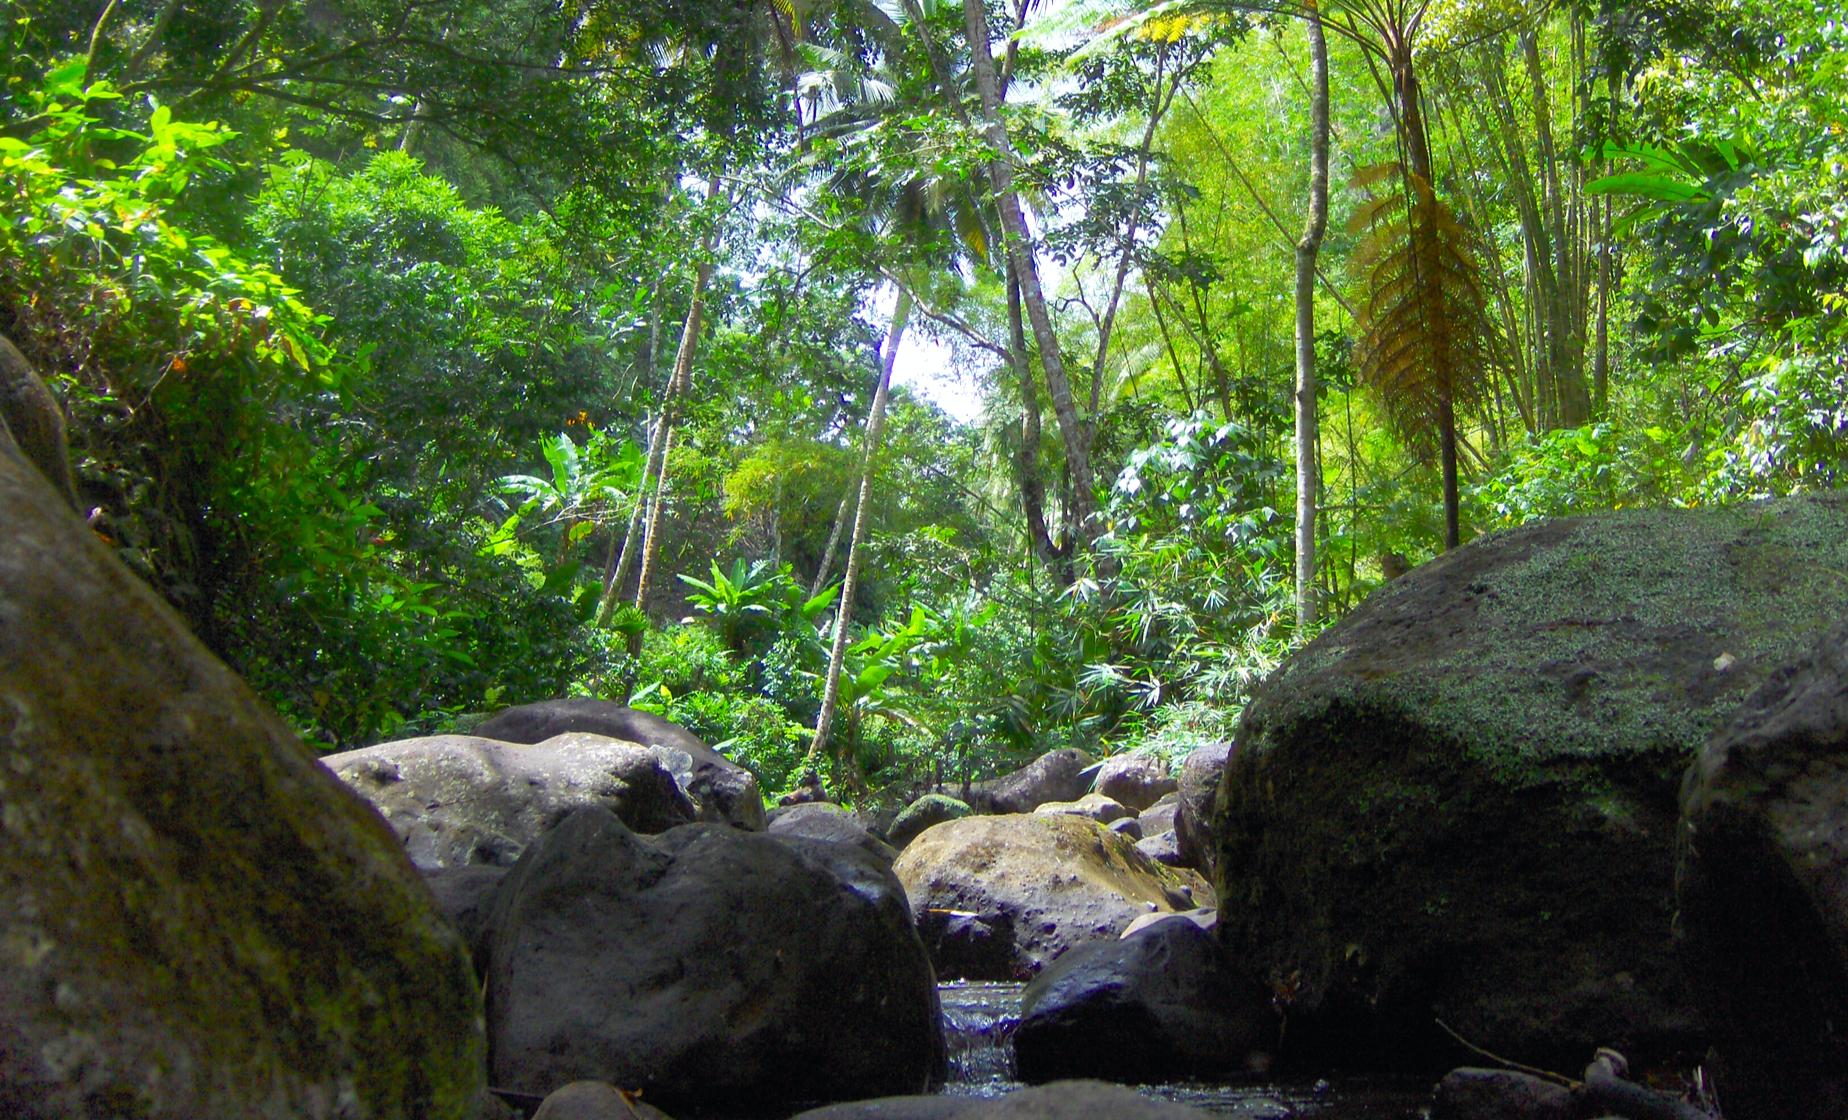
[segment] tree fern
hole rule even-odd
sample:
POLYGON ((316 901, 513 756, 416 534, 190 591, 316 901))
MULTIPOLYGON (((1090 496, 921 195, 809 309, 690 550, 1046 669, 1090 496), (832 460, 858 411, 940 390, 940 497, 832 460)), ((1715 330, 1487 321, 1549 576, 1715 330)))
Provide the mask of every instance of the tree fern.
POLYGON ((1390 423, 1420 458, 1440 457, 1443 467, 1447 549, 1459 543, 1456 467, 1456 414, 1480 402, 1490 386, 1495 352, 1473 237, 1422 177, 1393 163, 1363 170, 1355 179, 1362 186, 1395 179, 1403 188, 1375 198, 1358 210, 1351 227, 1364 236, 1354 256, 1354 267, 1366 286, 1356 358, 1362 378, 1381 399, 1390 423))

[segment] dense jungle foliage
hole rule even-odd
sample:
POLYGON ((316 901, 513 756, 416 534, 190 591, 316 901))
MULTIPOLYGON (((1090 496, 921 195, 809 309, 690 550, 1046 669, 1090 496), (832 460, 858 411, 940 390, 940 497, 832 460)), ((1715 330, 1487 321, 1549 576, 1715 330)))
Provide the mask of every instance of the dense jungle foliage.
POLYGON ((564 694, 627 699, 682 722, 784 790, 810 764, 852 790, 962 774, 1059 745, 1172 753, 1228 732, 1252 681, 1387 578, 1445 548, 1448 505, 1460 540, 1532 518, 1634 505, 1721 503, 1844 484, 1848 438, 1848 27, 1833 0, 647 0, 9 0, 0 46, 0 327, 48 376, 68 413, 81 498, 97 531, 314 744, 330 749, 467 724, 469 713, 564 694))

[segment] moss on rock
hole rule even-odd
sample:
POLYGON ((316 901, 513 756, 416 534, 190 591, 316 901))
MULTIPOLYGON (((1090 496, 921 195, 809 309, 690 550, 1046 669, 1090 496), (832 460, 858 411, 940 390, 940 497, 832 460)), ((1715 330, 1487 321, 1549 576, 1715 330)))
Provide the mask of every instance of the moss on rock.
POLYGON ((1772 668, 1805 646, 1848 604, 1848 495, 1835 493, 1718 510, 1627 512, 1538 523, 1478 540, 1389 586, 1278 669, 1249 707, 1220 792, 1219 871, 1223 937, 1293 997, 1300 1041, 1423 1053, 1439 1017, 1479 1043, 1514 1056, 1582 1061, 1589 1044, 1668 1047, 1697 1036, 1669 954, 1676 789, 1688 761, 1772 668))

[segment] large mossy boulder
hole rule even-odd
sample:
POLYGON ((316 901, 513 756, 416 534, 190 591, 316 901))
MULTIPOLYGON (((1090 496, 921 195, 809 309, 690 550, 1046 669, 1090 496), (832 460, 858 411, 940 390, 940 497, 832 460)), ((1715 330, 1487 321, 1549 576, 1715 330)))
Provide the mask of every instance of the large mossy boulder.
POLYGON ((484 1083, 481 1008, 465 949, 382 820, 316 762, 293 734, 91 535, 48 484, 8 453, 0 456, 0 1116, 15 1118, 449 1118, 471 1117, 484 1083))
POLYGON ((886 863, 854 844, 762 834, 704 822, 681 826, 655 837, 638 837, 605 808, 579 809, 527 850, 495 894, 486 984, 492 1074, 496 1087, 541 1095, 577 1080, 594 1079, 637 1090, 670 1112, 762 1114, 798 1103, 923 1091, 942 1070, 944 1047, 934 975, 898 883, 886 863))
POLYGON ((1602 1043, 1644 1059, 1701 1038, 1671 952, 1678 786, 1704 741, 1777 666, 1808 646, 1848 605, 1848 494, 1837 493, 1719 510, 1630 512, 1536 523, 1476 541, 1392 583, 1289 660, 1255 694, 1221 785, 1217 827, 1222 940, 1290 999, 1290 1040, 1307 1051, 1321 1044, 1422 1063, 1436 1057, 1438 1019, 1475 1044, 1540 1065, 1568 1066, 1602 1043))
POLYGON ((1713 1027, 1719 1094, 1732 1120, 1837 1120, 1848 1115, 1848 625, 1837 627, 1808 655, 1774 676, 1709 744, 1690 771, 1683 795, 1679 942, 1689 982, 1713 1027))
POLYGON ((425 871, 474 865, 512 865, 531 842, 579 806, 600 805, 611 810, 636 832, 655 833, 694 820, 696 810, 654 751, 639 744, 573 731, 531 745, 463 735, 440 735, 393 741, 324 757, 323 764, 376 807, 401 838, 414 864, 425 871))
POLYGON ((1072 947, 1089 941, 1112 940, 1142 914, 1192 908, 1190 886, 1180 874, 1145 857, 1131 840, 1081 816, 1010 814, 956 819, 928 829, 903 850, 894 866, 940 976, 979 980, 1027 979, 1072 947))

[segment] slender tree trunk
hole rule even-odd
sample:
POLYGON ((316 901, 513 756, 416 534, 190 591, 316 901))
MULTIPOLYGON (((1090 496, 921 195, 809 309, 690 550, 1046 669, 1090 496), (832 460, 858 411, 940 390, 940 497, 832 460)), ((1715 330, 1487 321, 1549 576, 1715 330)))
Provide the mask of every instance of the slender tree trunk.
POLYGON ((1068 514, 1070 528, 1068 543, 1076 553, 1090 532, 1094 501, 1089 432, 1080 419, 1039 276, 1033 239, 1014 183, 1013 152, 1001 115, 984 0, 964 0, 965 25, 971 49, 973 74, 982 104, 985 135, 997 154, 988 167, 1003 225, 1003 239, 1016 271, 1067 456, 1072 485, 1068 514))
POLYGON ((1608 403, 1610 363, 1609 358, 1609 312, 1613 279, 1611 197, 1606 195, 1601 205, 1594 204, 1595 224, 1598 240, 1598 281, 1593 368, 1594 415, 1603 415, 1608 403))
POLYGON ((840 678, 849 641, 852 610, 871 505, 870 497, 885 421, 891 375, 913 303, 907 287, 900 285, 882 356, 880 372, 867 422, 863 462, 841 594, 836 611, 835 629, 815 735, 807 755, 810 766, 827 750, 838 703, 840 678))
MULTIPOLYGON (((1030 547, 1048 567, 1062 560, 1062 549, 1052 541, 1045 511, 1045 485, 1039 458, 1042 424, 1037 385, 1032 375, 1030 358, 1028 354, 1017 274, 1010 261, 1006 266, 1010 331, 1010 361, 1014 367, 1021 397, 1021 421, 1018 446, 1015 458, 1022 504, 1030 547)), ((1069 555, 1069 539, 1063 555, 1069 555)))
POLYGON ((844 493, 837 507, 837 511, 833 519, 829 536, 820 559, 809 593, 809 598, 812 599, 820 594, 826 583, 826 579, 832 565, 852 497, 852 494, 844 493))
POLYGON ((1312 111, 1310 201, 1305 231, 1296 249, 1295 303, 1296 325, 1295 445, 1297 477, 1295 541, 1297 620, 1298 632, 1306 634, 1314 627, 1318 618, 1316 548, 1317 499, 1319 483, 1317 453, 1319 445, 1314 300, 1317 259, 1326 228, 1329 172, 1329 92, 1327 48, 1321 18, 1312 1, 1308 11, 1307 26, 1311 57, 1312 111))
MULTIPOLYGON (((717 245, 717 227, 715 223, 703 236, 689 305, 667 390, 650 444, 649 460, 645 467, 643 478, 644 489, 650 476, 655 479, 655 493, 647 515, 634 603, 638 609, 642 609, 659 552, 660 528, 666 493, 666 454, 680 406, 691 385, 691 374, 702 328, 705 293, 714 269, 712 257, 717 245)), ((711 202, 718 194, 720 182, 715 174, 709 185, 707 201, 711 202)))
POLYGON ((1590 404, 1582 364, 1583 341, 1577 329, 1573 305, 1581 294, 1573 279, 1578 273, 1572 258, 1576 240, 1569 228, 1544 72, 1535 34, 1530 30, 1519 37, 1532 89, 1536 134, 1553 256, 1551 263, 1553 283, 1547 307, 1549 350, 1559 402, 1561 425, 1568 427, 1580 426, 1589 418, 1590 404))

